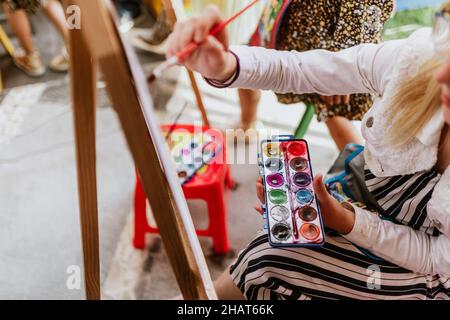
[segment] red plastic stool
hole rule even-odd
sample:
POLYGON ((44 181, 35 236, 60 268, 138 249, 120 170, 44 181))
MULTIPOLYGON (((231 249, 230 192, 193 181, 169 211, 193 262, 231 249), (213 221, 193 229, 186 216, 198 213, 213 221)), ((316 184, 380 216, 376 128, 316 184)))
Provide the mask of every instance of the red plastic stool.
MULTIPOLYGON (((199 171, 190 181, 183 185, 183 189, 186 199, 200 199, 206 201, 208 209, 209 225, 206 230, 197 230, 197 235, 202 236, 207 236, 213 238, 213 249, 216 254, 224 254, 230 252, 230 246, 227 233, 227 225, 226 202, 225 200, 226 190, 233 188, 234 184, 231 175, 230 169, 226 161, 226 144, 223 136, 221 132, 217 130, 204 127, 189 125, 177 125, 174 130, 170 125, 162 126, 163 131, 167 131, 171 129, 175 132, 179 129, 186 130, 190 132, 206 132, 214 138, 216 144, 221 144, 221 148, 216 154, 213 160, 199 171)), ((146 213, 146 197, 139 178, 137 175, 137 180, 134 201, 134 213, 135 217, 133 246, 138 249, 144 249, 145 245, 145 237, 146 233, 159 233, 159 229, 149 225, 146 213)))

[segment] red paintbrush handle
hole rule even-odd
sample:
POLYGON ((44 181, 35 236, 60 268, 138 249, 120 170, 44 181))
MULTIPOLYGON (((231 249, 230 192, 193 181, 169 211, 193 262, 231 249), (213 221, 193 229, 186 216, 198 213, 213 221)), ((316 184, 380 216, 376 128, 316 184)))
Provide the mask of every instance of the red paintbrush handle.
MULTIPOLYGON (((213 27, 209 33, 209 35, 215 36, 221 31, 230 23, 233 21, 258 2, 260 0, 254 0, 254 1, 235 14, 225 21, 222 22, 213 27)), ((191 42, 191 43, 187 45, 187 47, 177 54, 177 55, 179 62, 181 62, 186 58, 194 51, 198 48, 199 44, 195 43, 196 42, 191 42)))
MULTIPOLYGON (((191 42, 178 54, 178 58, 180 62, 182 61, 198 48, 199 44, 195 43, 196 42, 191 42)), ((209 35, 216 36, 220 31, 226 27, 227 23, 227 21, 225 21, 215 26, 209 33, 209 35)))
POLYGON ((195 43, 196 42, 191 42, 180 52, 177 54, 179 62, 181 62, 186 58, 190 56, 190 54, 198 48, 199 44, 195 43))

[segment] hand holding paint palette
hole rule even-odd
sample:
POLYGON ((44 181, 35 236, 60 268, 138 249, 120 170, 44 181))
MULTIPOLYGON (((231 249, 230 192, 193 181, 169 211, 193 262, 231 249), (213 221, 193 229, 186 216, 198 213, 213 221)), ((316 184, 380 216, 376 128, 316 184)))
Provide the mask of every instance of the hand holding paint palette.
POLYGON ((324 236, 323 225, 319 207, 313 189, 313 177, 307 141, 297 139, 285 139, 276 137, 275 139, 263 141, 261 145, 262 149, 260 156, 260 166, 264 184, 266 204, 265 206, 269 239, 272 246, 280 247, 299 246, 321 246, 324 242, 324 236))

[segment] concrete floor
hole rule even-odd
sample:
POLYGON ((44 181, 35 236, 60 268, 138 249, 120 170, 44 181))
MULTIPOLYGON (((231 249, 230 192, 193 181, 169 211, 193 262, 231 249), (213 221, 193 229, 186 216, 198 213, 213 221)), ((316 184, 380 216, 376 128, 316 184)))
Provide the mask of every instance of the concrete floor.
MULTIPOLYGON (((25 299, 58 298, 78 299, 83 297, 82 290, 68 290, 66 286, 67 271, 70 266, 81 266, 81 258, 73 135, 72 130, 72 117, 68 103, 63 104, 44 101, 45 91, 36 104, 31 104, 22 120, 19 131, 12 139, 2 145, 0 164, 0 243, 0 297, 25 299)), ((102 275, 108 271, 108 262, 114 250, 115 241, 122 228, 125 216, 131 205, 133 174, 132 163, 125 145, 114 114, 110 108, 98 109, 98 158, 99 204, 101 237, 102 247, 102 275), (113 173, 119 169, 123 173, 118 175, 113 173)), ((27 92, 36 89, 32 87, 26 87, 27 92)))
MULTIPOLYGON (((28 78, 15 68, 9 58, 0 58, 0 68, 7 90, 1 97, 0 112, 0 299, 84 299, 84 289, 69 289, 66 283, 72 266, 81 268, 82 262, 79 230, 72 120, 67 82, 64 75, 49 72, 46 76, 38 80, 28 78)), ((178 292, 164 252, 158 252, 152 256, 148 251, 140 252, 131 250, 130 215, 132 204, 134 173, 133 165, 116 117, 103 90, 99 89, 97 146, 102 275, 105 298, 131 298, 150 299, 169 298, 178 292), (123 271, 145 273, 135 278, 131 294, 123 289, 126 276, 123 271), (130 259, 123 265, 125 254, 135 257, 136 265, 130 259), (151 257, 151 269, 145 266, 151 257)), ((257 176, 257 165, 247 163, 232 165, 233 175, 240 184, 238 192, 231 193, 229 201, 229 222, 230 238, 235 251, 241 250, 263 223, 253 209, 256 199, 253 186, 257 176)), ((192 102, 179 122, 192 123, 200 119, 184 70, 174 69, 152 89, 161 123, 169 123, 174 120, 185 100, 192 102)), ((239 109, 234 89, 219 91, 200 81, 210 119, 215 127, 230 128, 239 118, 239 109)), ((263 127, 282 133, 291 133, 304 109, 302 105, 280 106, 272 94, 265 91, 259 114, 263 127)), ((315 171, 325 171, 335 158, 336 150, 323 125, 314 122, 308 135, 315 171)), ((46 61, 61 46, 57 36, 42 16, 34 17, 37 35, 36 39, 46 61)), ((205 209, 203 204, 190 201, 189 205, 196 224, 204 224, 205 209)), ((217 277, 233 258, 228 258, 220 266, 208 259, 213 277, 217 277)), ((158 57, 140 52, 141 61, 147 70, 158 57)), ((207 255, 210 244, 208 239, 200 239, 207 255)), ((244 150, 241 144, 237 152, 244 150)))

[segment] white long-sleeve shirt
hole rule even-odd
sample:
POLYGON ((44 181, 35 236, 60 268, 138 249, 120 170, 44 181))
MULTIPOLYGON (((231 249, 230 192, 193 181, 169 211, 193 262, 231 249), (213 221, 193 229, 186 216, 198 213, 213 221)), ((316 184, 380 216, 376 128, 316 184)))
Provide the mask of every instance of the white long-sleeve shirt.
MULTIPOLYGON (((398 149, 386 144, 387 108, 400 82, 418 70, 418 66, 432 55, 432 44, 429 39, 429 30, 420 30, 407 39, 387 42, 380 44, 365 44, 335 53, 323 50, 315 50, 301 53, 293 51, 279 51, 243 46, 234 46, 230 49, 239 59, 239 68, 231 87, 270 90, 281 93, 293 92, 298 94, 313 93, 330 96, 357 93, 372 93, 374 97, 374 104, 363 120, 363 135, 366 140, 365 157, 369 169, 378 177, 384 177, 409 174, 431 169, 437 161, 439 139, 444 123, 442 111, 438 111, 431 121, 426 125, 411 143, 398 149)), ((354 243, 395 264, 417 273, 450 277, 450 168, 447 168, 437 185, 427 206, 427 212, 435 227, 443 233, 439 237, 433 237, 421 231, 380 219, 378 215, 356 207, 356 218, 353 230, 344 236, 354 243)))

